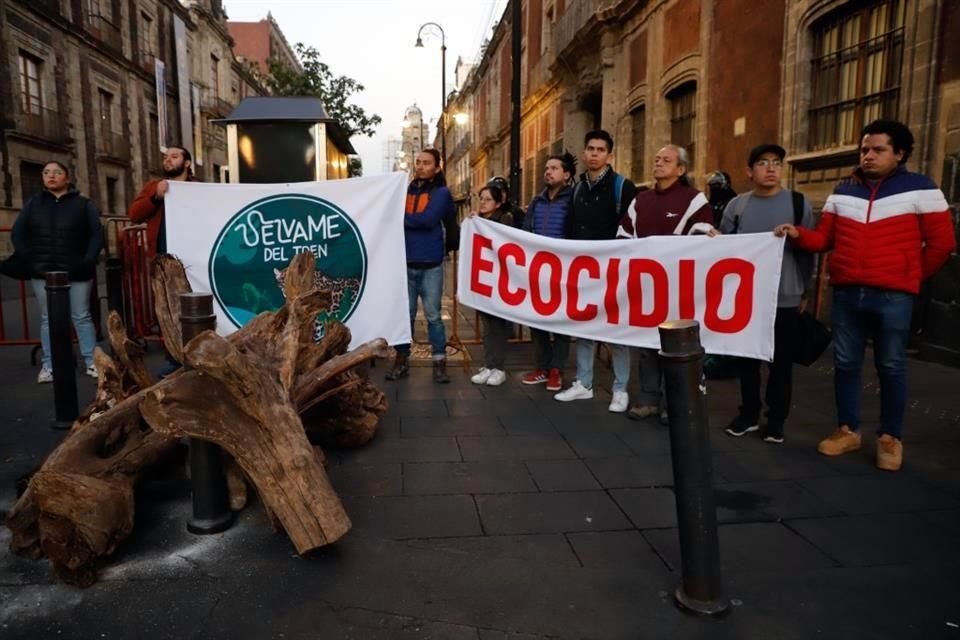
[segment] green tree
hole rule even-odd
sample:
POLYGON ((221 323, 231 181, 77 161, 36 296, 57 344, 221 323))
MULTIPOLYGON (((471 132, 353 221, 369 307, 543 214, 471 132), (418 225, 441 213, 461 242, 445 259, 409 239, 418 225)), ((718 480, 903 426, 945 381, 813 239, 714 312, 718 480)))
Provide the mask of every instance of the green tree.
POLYGON ((358 177, 362 176, 363 172, 362 165, 362 158, 358 155, 350 155, 349 158, 349 173, 350 177, 358 177))
POLYGON ((375 114, 368 115, 363 108, 350 103, 351 96, 364 90, 364 86, 353 79, 345 76, 335 76, 327 64, 320 60, 320 52, 315 48, 298 42, 294 48, 303 68, 302 72, 277 59, 268 60, 269 74, 266 84, 272 94, 278 96, 313 96, 321 99, 329 116, 335 119, 350 137, 359 134, 367 136, 374 135, 376 125, 380 124, 382 118, 375 114))

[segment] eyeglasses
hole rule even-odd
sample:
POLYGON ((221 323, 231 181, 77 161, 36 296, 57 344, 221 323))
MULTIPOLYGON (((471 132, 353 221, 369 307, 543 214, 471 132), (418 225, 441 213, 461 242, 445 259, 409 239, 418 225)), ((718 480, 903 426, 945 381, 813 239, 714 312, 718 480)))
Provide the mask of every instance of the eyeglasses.
POLYGON ((753 165, 764 169, 769 167, 778 168, 782 168, 782 161, 774 159, 774 160, 762 159, 755 162, 753 165))

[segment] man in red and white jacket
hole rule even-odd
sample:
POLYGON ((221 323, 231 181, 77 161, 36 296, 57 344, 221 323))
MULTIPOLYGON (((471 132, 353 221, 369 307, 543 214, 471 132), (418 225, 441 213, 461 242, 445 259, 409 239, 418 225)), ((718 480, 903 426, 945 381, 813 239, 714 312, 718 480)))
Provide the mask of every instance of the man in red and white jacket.
POLYGON ((832 310, 838 430, 819 443, 818 451, 825 455, 834 456, 859 449, 861 373, 867 337, 872 338, 881 392, 881 422, 877 447, 877 467, 894 472, 902 465, 901 431, 907 396, 905 356, 914 299, 923 280, 938 272, 957 246, 945 196, 928 177, 905 170, 914 142, 912 134, 903 123, 880 119, 863 128, 860 150, 860 168, 836 187, 824 206, 823 214, 815 230, 787 224, 776 227, 775 234, 788 236, 799 249, 821 252, 833 249, 830 264, 830 278, 834 288, 832 310))

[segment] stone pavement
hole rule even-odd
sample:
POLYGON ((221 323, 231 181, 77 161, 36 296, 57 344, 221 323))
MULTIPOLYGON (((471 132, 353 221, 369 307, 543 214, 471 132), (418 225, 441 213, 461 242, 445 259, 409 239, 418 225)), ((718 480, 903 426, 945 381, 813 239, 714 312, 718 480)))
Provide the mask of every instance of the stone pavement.
MULTIPOLYGON (((610 376, 604 368, 596 400, 561 404, 542 388, 519 385, 518 376, 529 361, 530 345, 513 345, 509 356, 509 384, 498 388, 473 386, 463 367, 452 367, 453 384, 433 385, 428 367, 413 368, 410 379, 382 384, 393 404, 375 440, 360 450, 330 453, 329 472, 355 528, 342 541, 307 558, 297 557, 284 534, 273 533, 260 507, 248 506, 233 529, 214 537, 192 537, 183 526, 189 511, 188 487, 183 477, 147 483, 139 499, 136 532, 106 564, 99 583, 82 591, 57 584, 47 564, 15 557, 6 551, 10 533, 0 530, 0 638, 310 638, 498 640, 529 638, 714 638, 721 639, 960 638, 960 442, 960 371, 911 360, 911 403, 907 418, 904 470, 893 475, 873 466, 877 401, 875 377, 865 377, 865 449, 835 460, 817 455, 815 442, 831 429, 834 416, 829 364, 796 370, 795 403, 783 446, 764 444, 758 437, 730 438, 721 431, 738 405, 736 386, 727 381, 709 383, 709 402, 724 579, 733 614, 722 620, 700 620, 677 611, 670 597, 680 575, 668 433, 657 421, 637 422, 607 412, 610 376)), ((25 348, 0 349, 6 384, 0 406, 0 513, 14 504, 13 480, 38 462, 62 436, 48 428, 52 387, 35 385, 25 348)), ((83 379, 80 397, 91 398, 93 386, 83 379)), ((383 362, 371 371, 379 381, 387 367, 383 362)), ((481 351, 471 346, 474 362, 482 361, 481 351)))

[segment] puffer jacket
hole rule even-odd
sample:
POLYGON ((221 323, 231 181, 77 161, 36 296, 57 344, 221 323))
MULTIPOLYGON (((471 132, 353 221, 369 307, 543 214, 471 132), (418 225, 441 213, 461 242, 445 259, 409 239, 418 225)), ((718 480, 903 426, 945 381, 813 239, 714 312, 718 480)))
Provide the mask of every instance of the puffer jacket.
POLYGON ((831 283, 835 286, 864 286, 917 294, 922 281, 938 271, 957 247, 951 217, 944 195, 927 176, 910 172, 902 165, 892 174, 872 185, 859 170, 838 185, 823 207, 821 218, 815 230, 798 227, 799 237, 793 241, 800 249, 818 252, 834 249, 830 262, 831 283))
POLYGON ((16 220, 11 233, 14 249, 29 263, 33 278, 43 278, 49 271, 68 271, 71 281, 83 281, 93 279, 96 271, 96 259, 103 247, 103 235, 98 208, 74 188, 59 197, 46 190, 41 191, 27 202, 16 220))

